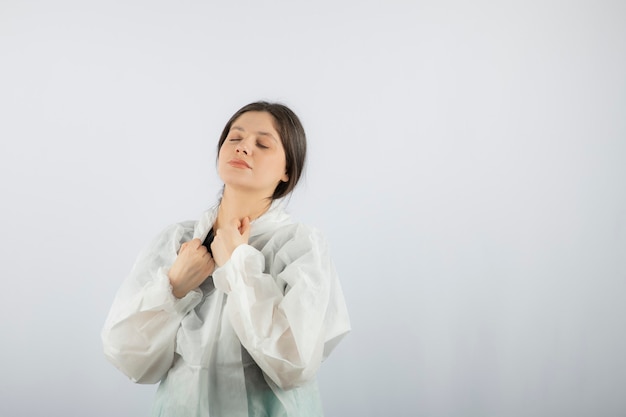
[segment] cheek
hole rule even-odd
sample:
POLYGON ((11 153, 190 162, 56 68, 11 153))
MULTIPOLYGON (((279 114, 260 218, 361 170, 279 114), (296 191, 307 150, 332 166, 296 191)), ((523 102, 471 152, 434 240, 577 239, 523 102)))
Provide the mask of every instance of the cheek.
POLYGON ((222 164, 226 158, 227 152, 226 146, 223 145, 219 150, 218 155, 218 164, 222 164))
POLYGON ((217 164, 217 170, 219 175, 221 176, 221 171, 225 163, 226 155, 225 157, 226 152, 224 152, 224 147, 222 146, 219 151, 218 155, 217 164))
POLYGON ((281 175, 285 173, 286 171, 286 161, 285 157, 282 155, 276 157, 273 163, 274 169, 276 173, 281 175))

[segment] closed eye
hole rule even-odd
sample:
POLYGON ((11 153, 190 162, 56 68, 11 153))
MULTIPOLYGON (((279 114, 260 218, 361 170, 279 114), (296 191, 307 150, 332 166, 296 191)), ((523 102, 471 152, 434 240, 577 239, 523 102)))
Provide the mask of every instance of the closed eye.
POLYGON ((268 149, 269 147, 257 142, 257 146, 262 149, 268 149))

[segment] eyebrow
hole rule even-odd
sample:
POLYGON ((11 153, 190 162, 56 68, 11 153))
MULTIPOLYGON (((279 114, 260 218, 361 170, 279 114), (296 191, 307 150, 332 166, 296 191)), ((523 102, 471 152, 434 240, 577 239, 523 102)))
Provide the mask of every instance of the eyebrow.
MULTIPOLYGON (((268 136, 274 140, 274 141, 278 142, 277 138, 272 134, 268 132, 262 131, 257 131, 256 134, 262 136, 268 136)), ((235 130, 243 132, 245 132, 245 129, 239 126, 231 126, 230 131, 235 130)))

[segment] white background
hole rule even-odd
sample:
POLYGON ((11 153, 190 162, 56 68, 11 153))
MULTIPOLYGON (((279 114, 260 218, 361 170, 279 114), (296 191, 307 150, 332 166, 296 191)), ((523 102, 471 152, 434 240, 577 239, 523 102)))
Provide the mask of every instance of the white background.
POLYGON ((155 387, 134 385, 103 358, 99 333, 113 297, 141 248, 162 228, 175 221, 195 218, 213 203, 221 185, 215 172, 215 145, 224 123, 240 106, 258 99, 281 100, 299 113, 308 132, 310 151, 306 178, 291 199, 290 210, 298 220, 318 226, 328 236, 349 306, 354 329, 323 366, 319 376, 327 416, 622 416, 626 414, 626 25, 626 4, 622 1, 308 1, 0 1, 0 211, 2 290, 0 294, 1 345, 0 416, 141 416, 149 413, 155 387))

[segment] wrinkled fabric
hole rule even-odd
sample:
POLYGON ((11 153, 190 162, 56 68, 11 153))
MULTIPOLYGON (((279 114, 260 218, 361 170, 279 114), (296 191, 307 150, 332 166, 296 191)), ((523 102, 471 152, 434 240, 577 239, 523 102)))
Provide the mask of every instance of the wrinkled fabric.
POLYGON ((167 274, 176 257, 181 244, 194 238, 204 240, 215 221, 218 205, 206 212, 199 221, 178 223, 167 228, 140 254, 129 276, 118 291, 102 331, 105 356, 133 381, 140 383, 160 383, 153 408, 153 416, 209 416, 213 417, 284 416, 319 416, 323 414, 315 376, 320 365, 351 327, 341 288, 323 236, 313 228, 292 222, 277 199, 264 215, 251 223, 249 244, 237 246, 228 262, 220 267, 199 287, 180 299, 174 298, 167 274))

